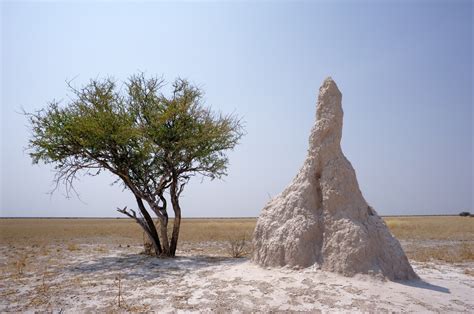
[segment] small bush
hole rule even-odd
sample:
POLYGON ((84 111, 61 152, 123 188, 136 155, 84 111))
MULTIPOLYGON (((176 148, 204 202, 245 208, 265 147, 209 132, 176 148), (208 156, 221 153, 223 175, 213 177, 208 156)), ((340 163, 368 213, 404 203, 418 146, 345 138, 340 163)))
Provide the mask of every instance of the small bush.
POLYGON ((20 257, 14 262, 17 273, 17 275, 22 275, 23 273, 24 268, 26 267, 27 261, 27 256, 25 255, 20 257))
POLYGON ((251 247, 250 243, 249 238, 246 234, 242 234, 240 235, 232 236, 228 238, 227 248, 227 252, 231 257, 235 258, 239 258, 243 257, 251 252, 251 247))
POLYGON ((95 249, 95 251, 102 253, 107 253, 108 251, 108 249, 104 246, 97 246, 95 249))
POLYGON ((459 212, 459 216, 463 217, 467 217, 471 216, 470 212, 464 211, 460 213, 459 212))
POLYGON ((474 270, 470 269, 465 269, 464 272, 464 274, 471 276, 473 276, 474 278, 474 270))
POLYGON ((76 251, 80 250, 78 246, 74 243, 70 243, 67 248, 70 251, 76 251))

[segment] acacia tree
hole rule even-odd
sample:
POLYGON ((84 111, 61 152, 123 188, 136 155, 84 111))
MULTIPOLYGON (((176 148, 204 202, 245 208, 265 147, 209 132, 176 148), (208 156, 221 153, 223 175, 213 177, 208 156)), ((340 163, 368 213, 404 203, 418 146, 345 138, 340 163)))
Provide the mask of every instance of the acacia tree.
POLYGON ((133 219, 143 228, 152 243, 156 256, 175 256, 179 234, 181 218, 180 196, 192 176, 199 175, 213 179, 226 175, 228 160, 225 152, 234 148, 244 133, 239 117, 232 115, 216 114, 202 104, 202 91, 185 80, 177 79, 172 85, 172 92, 169 97, 162 93, 164 80, 156 78, 146 78, 142 73, 130 77, 121 90, 113 79, 93 80, 81 89, 70 88, 74 97, 65 106, 54 101, 42 110, 32 113, 27 113, 32 133, 29 143, 29 153, 35 165, 40 162, 54 165, 56 187, 64 183, 67 193, 74 191, 74 183, 80 174, 96 175, 105 170, 115 175, 124 187, 134 194, 139 211, 125 207, 117 210, 133 219), (175 216, 171 237, 168 236, 168 194, 175 216), (153 214, 158 220, 157 226, 153 220, 153 214))

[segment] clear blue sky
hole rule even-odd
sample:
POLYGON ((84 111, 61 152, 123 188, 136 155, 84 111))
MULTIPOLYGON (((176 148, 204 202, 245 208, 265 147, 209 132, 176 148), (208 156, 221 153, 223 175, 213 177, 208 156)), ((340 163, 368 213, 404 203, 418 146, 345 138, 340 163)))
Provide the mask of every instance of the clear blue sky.
POLYGON ((257 216, 269 197, 277 194, 291 181, 305 158, 309 133, 314 121, 317 90, 326 76, 333 76, 342 92, 345 115, 342 149, 355 168, 364 197, 381 214, 450 214, 473 209, 473 5, 471 1, 355 1, 186 3, 118 2, 1 2, 1 216, 119 216, 114 209, 119 206, 136 207, 130 193, 110 184, 114 179, 106 175, 98 178, 84 177, 77 185, 82 201, 74 197, 68 200, 60 191, 49 197, 53 175, 50 166, 33 165, 24 150, 29 136, 25 118, 19 113, 22 107, 28 111, 42 108, 52 99, 68 100, 65 80, 75 78, 74 83, 78 87, 90 79, 110 75, 121 80, 138 71, 161 75, 170 81, 178 76, 186 78, 205 89, 207 105, 224 112, 235 112, 245 118, 247 133, 241 144, 230 156, 229 176, 223 181, 194 180, 184 193, 183 212, 186 217, 207 216, 257 216))

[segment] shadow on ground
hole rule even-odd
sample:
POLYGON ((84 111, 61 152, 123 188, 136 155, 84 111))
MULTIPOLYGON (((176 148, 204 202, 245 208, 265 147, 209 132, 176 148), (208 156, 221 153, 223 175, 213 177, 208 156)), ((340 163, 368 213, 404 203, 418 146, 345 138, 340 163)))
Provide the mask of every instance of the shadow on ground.
POLYGON ((71 265, 65 270, 69 272, 82 274, 101 275, 108 272, 119 273, 125 278, 131 279, 136 278, 140 278, 148 280, 173 277, 182 277, 188 273, 214 266, 225 265, 236 265, 247 261, 249 259, 243 258, 237 259, 202 255, 190 256, 180 256, 173 258, 160 258, 152 257, 140 254, 123 254, 116 256, 110 256, 102 257, 89 261, 71 265))
POLYGON ((434 291, 439 292, 450 294, 450 290, 447 288, 440 286, 431 284, 421 279, 420 280, 402 281, 397 281, 398 283, 409 286, 417 288, 430 290, 434 291))

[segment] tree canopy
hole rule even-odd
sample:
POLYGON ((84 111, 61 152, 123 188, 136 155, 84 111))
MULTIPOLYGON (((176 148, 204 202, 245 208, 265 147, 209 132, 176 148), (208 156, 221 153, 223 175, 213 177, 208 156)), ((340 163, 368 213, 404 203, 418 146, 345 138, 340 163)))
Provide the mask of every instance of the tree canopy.
POLYGON ((40 111, 27 114, 32 132, 29 144, 29 153, 34 163, 54 164, 56 186, 64 184, 68 193, 74 189, 74 182, 80 174, 96 175, 105 170, 111 172, 123 186, 134 194, 138 207, 138 215, 135 210, 124 208, 119 211, 134 219, 140 224, 151 240, 157 255, 174 256, 177 244, 181 217, 179 198, 190 178, 197 174, 213 179, 225 176, 229 161, 226 152, 236 146, 244 133, 241 120, 233 114, 225 115, 214 112, 203 104, 201 90, 184 79, 176 79, 172 85, 171 95, 167 96, 162 92, 165 81, 156 77, 148 78, 141 73, 129 78, 120 89, 113 79, 93 80, 80 89, 70 88, 74 96, 66 105, 53 101, 40 111), (168 192, 175 216, 171 241, 168 240, 167 227, 168 223, 167 198, 168 192), (152 218, 152 213, 158 218, 159 233, 152 218))

